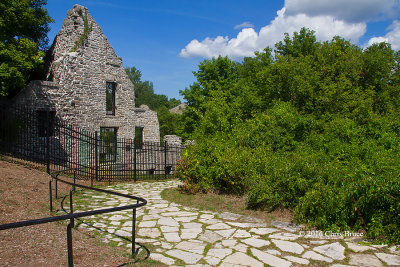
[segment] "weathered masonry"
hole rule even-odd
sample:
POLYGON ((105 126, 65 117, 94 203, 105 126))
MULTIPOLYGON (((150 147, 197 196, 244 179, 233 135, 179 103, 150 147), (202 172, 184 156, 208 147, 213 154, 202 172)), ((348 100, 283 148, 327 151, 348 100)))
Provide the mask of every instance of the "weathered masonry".
POLYGON ((90 15, 86 7, 76 5, 68 11, 61 30, 58 33, 52 45, 46 64, 46 75, 44 81, 33 81, 15 97, 15 104, 29 106, 39 112, 50 108, 52 116, 56 116, 66 123, 92 132, 97 131, 104 135, 111 135, 123 138, 134 138, 149 142, 160 142, 159 125, 156 113, 144 105, 135 109, 134 87, 124 69, 121 58, 117 56, 100 27, 90 15))

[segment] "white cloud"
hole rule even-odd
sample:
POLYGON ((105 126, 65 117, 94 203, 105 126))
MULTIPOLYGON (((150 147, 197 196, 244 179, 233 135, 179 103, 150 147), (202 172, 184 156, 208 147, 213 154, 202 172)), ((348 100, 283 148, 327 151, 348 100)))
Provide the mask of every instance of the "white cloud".
POLYGON ((235 58, 249 56, 253 56, 255 51, 260 49, 257 46, 257 41, 259 37, 257 33, 251 28, 246 28, 241 30, 237 36, 237 37, 230 40, 226 37, 219 36, 214 39, 207 38, 200 42, 197 40, 192 40, 185 48, 181 50, 180 56, 188 58, 191 57, 201 57, 210 58, 215 57, 219 55, 225 56, 229 56, 235 58))
POLYGON ((291 16, 301 14, 305 14, 309 16, 333 16, 336 18, 351 22, 364 22, 372 20, 390 18, 396 18, 400 13, 400 5, 399 0, 285 0, 286 15, 291 16))
POLYGON ((316 36, 318 40, 329 40, 336 35, 355 42, 366 32, 366 23, 349 23, 342 20, 338 20, 331 16, 309 16, 305 14, 299 14, 292 16, 287 16, 284 8, 278 11, 274 20, 268 25, 260 29, 259 34, 252 28, 242 29, 235 38, 230 39, 226 37, 219 36, 215 38, 206 37, 203 41, 193 40, 181 50, 180 57, 200 57, 211 58, 219 55, 226 56, 233 58, 241 58, 245 56, 253 56, 255 51, 260 51, 268 46, 273 47, 275 43, 283 39, 285 32, 291 34, 295 31, 299 31, 303 26, 316 31, 316 36))
POLYGON ((337 35, 355 42, 357 42, 360 37, 366 33, 366 23, 349 23, 342 20, 338 20, 331 16, 317 16, 311 17, 304 14, 300 14, 293 16, 287 16, 284 8, 278 11, 278 15, 271 23, 271 24, 264 27, 260 30, 260 39, 261 43, 265 40, 271 46, 282 39, 284 32, 291 34, 295 31, 299 31, 301 27, 306 27, 316 32, 317 39, 322 41, 331 39, 337 35))
POLYGON ((388 38, 382 37, 375 37, 371 38, 368 42, 368 46, 369 46, 375 43, 388 42, 389 42, 388 38))
POLYGON ((400 21, 398 20, 394 20, 390 26, 387 28, 388 32, 385 36, 381 37, 374 37, 369 40, 368 45, 372 45, 374 43, 387 42, 391 44, 393 49, 395 50, 399 50, 400 48, 400 21))
POLYGON ((255 26, 249 22, 245 21, 247 22, 244 22, 240 24, 235 26, 234 29, 248 28, 252 28, 255 26))

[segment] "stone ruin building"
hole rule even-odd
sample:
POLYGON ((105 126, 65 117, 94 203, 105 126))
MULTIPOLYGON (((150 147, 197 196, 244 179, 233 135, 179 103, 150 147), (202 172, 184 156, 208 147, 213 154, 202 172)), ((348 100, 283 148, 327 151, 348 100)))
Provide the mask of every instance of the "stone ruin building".
POLYGON ((61 29, 56 36, 48 55, 46 63, 46 70, 45 79, 41 81, 32 81, 16 96, 14 104, 29 106, 36 110, 51 109, 51 116, 56 116, 67 123, 88 131, 109 132, 121 138, 139 138, 143 141, 152 142, 160 142, 159 127, 157 114, 145 105, 135 108, 134 86, 127 75, 123 66, 121 58, 117 56, 100 27, 90 15, 85 7, 76 5, 68 12, 61 29))

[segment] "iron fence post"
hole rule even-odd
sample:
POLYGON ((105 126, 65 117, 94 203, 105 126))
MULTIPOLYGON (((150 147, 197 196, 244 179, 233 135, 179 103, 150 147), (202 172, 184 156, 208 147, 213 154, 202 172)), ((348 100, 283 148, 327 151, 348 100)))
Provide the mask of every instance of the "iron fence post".
POLYGON ((49 109, 47 109, 46 112, 46 170, 49 175, 50 173, 50 137, 50 118, 49 109))
MULTIPOLYGON (((70 190, 69 198, 70 202, 69 205, 70 203, 70 214, 73 214, 73 203, 72 194, 73 190, 70 190)), ((70 220, 70 223, 73 228, 74 226, 74 220, 73 216, 70 220)))
POLYGON ((58 197, 58 180, 56 177, 55 182, 55 199, 59 198, 58 197))
POLYGON ((76 189, 76 170, 74 170, 73 177, 73 185, 74 183, 73 187, 73 191, 77 190, 76 189))
POLYGON ((54 211, 53 210, 52 203, 52 182, 50 179, 49 184, 49 194, 50 208, 50 212, 54 211))
POLYGON ((136 168, 137 163, 136 160, 137 162, 136 153, 136 138, 134 138, 133 147, 134 145, 134 180, 136 183, 137 179, 137 166, 136 168))
POLYGON ((72 232, 71 230, 73 226, 72 226, 70 222, 67 226, 67 238, 68 256, 68 265, 69 267, 73 267, 73 256, 72 239, 72 232))
POLYGON ((167 176, 167 148, 168 144, 167 146, 167 141, 164 141, 164 175, 166 180, 167 176))
MULTIPOLYGON (((95 131, 95 180, 98 181, 98 133, 99 132, 95 131)), ((93 188, 93 177, 91 177, 91 185, 93 188)))

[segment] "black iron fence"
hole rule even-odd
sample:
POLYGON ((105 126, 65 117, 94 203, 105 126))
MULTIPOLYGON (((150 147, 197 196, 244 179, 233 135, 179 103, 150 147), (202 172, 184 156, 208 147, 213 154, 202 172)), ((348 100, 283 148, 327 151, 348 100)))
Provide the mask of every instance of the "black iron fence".
POLYGON ((113 181, 166 178, 173 174, 176 164, 180 157, 182 146, 165 143, 161 146, 159 143, 136 141, 132 139, 119 138, 114 135, 102 134, 85 130, 69 125, 56 116, 55 112, 51 110, 37 110, 27 107, 4 106, 0 107, 0 153, 32 162, 39 165, 45 166, 48 172, 69 169, 75 169, 77 179, 89 179, 99 181, 113 181))

